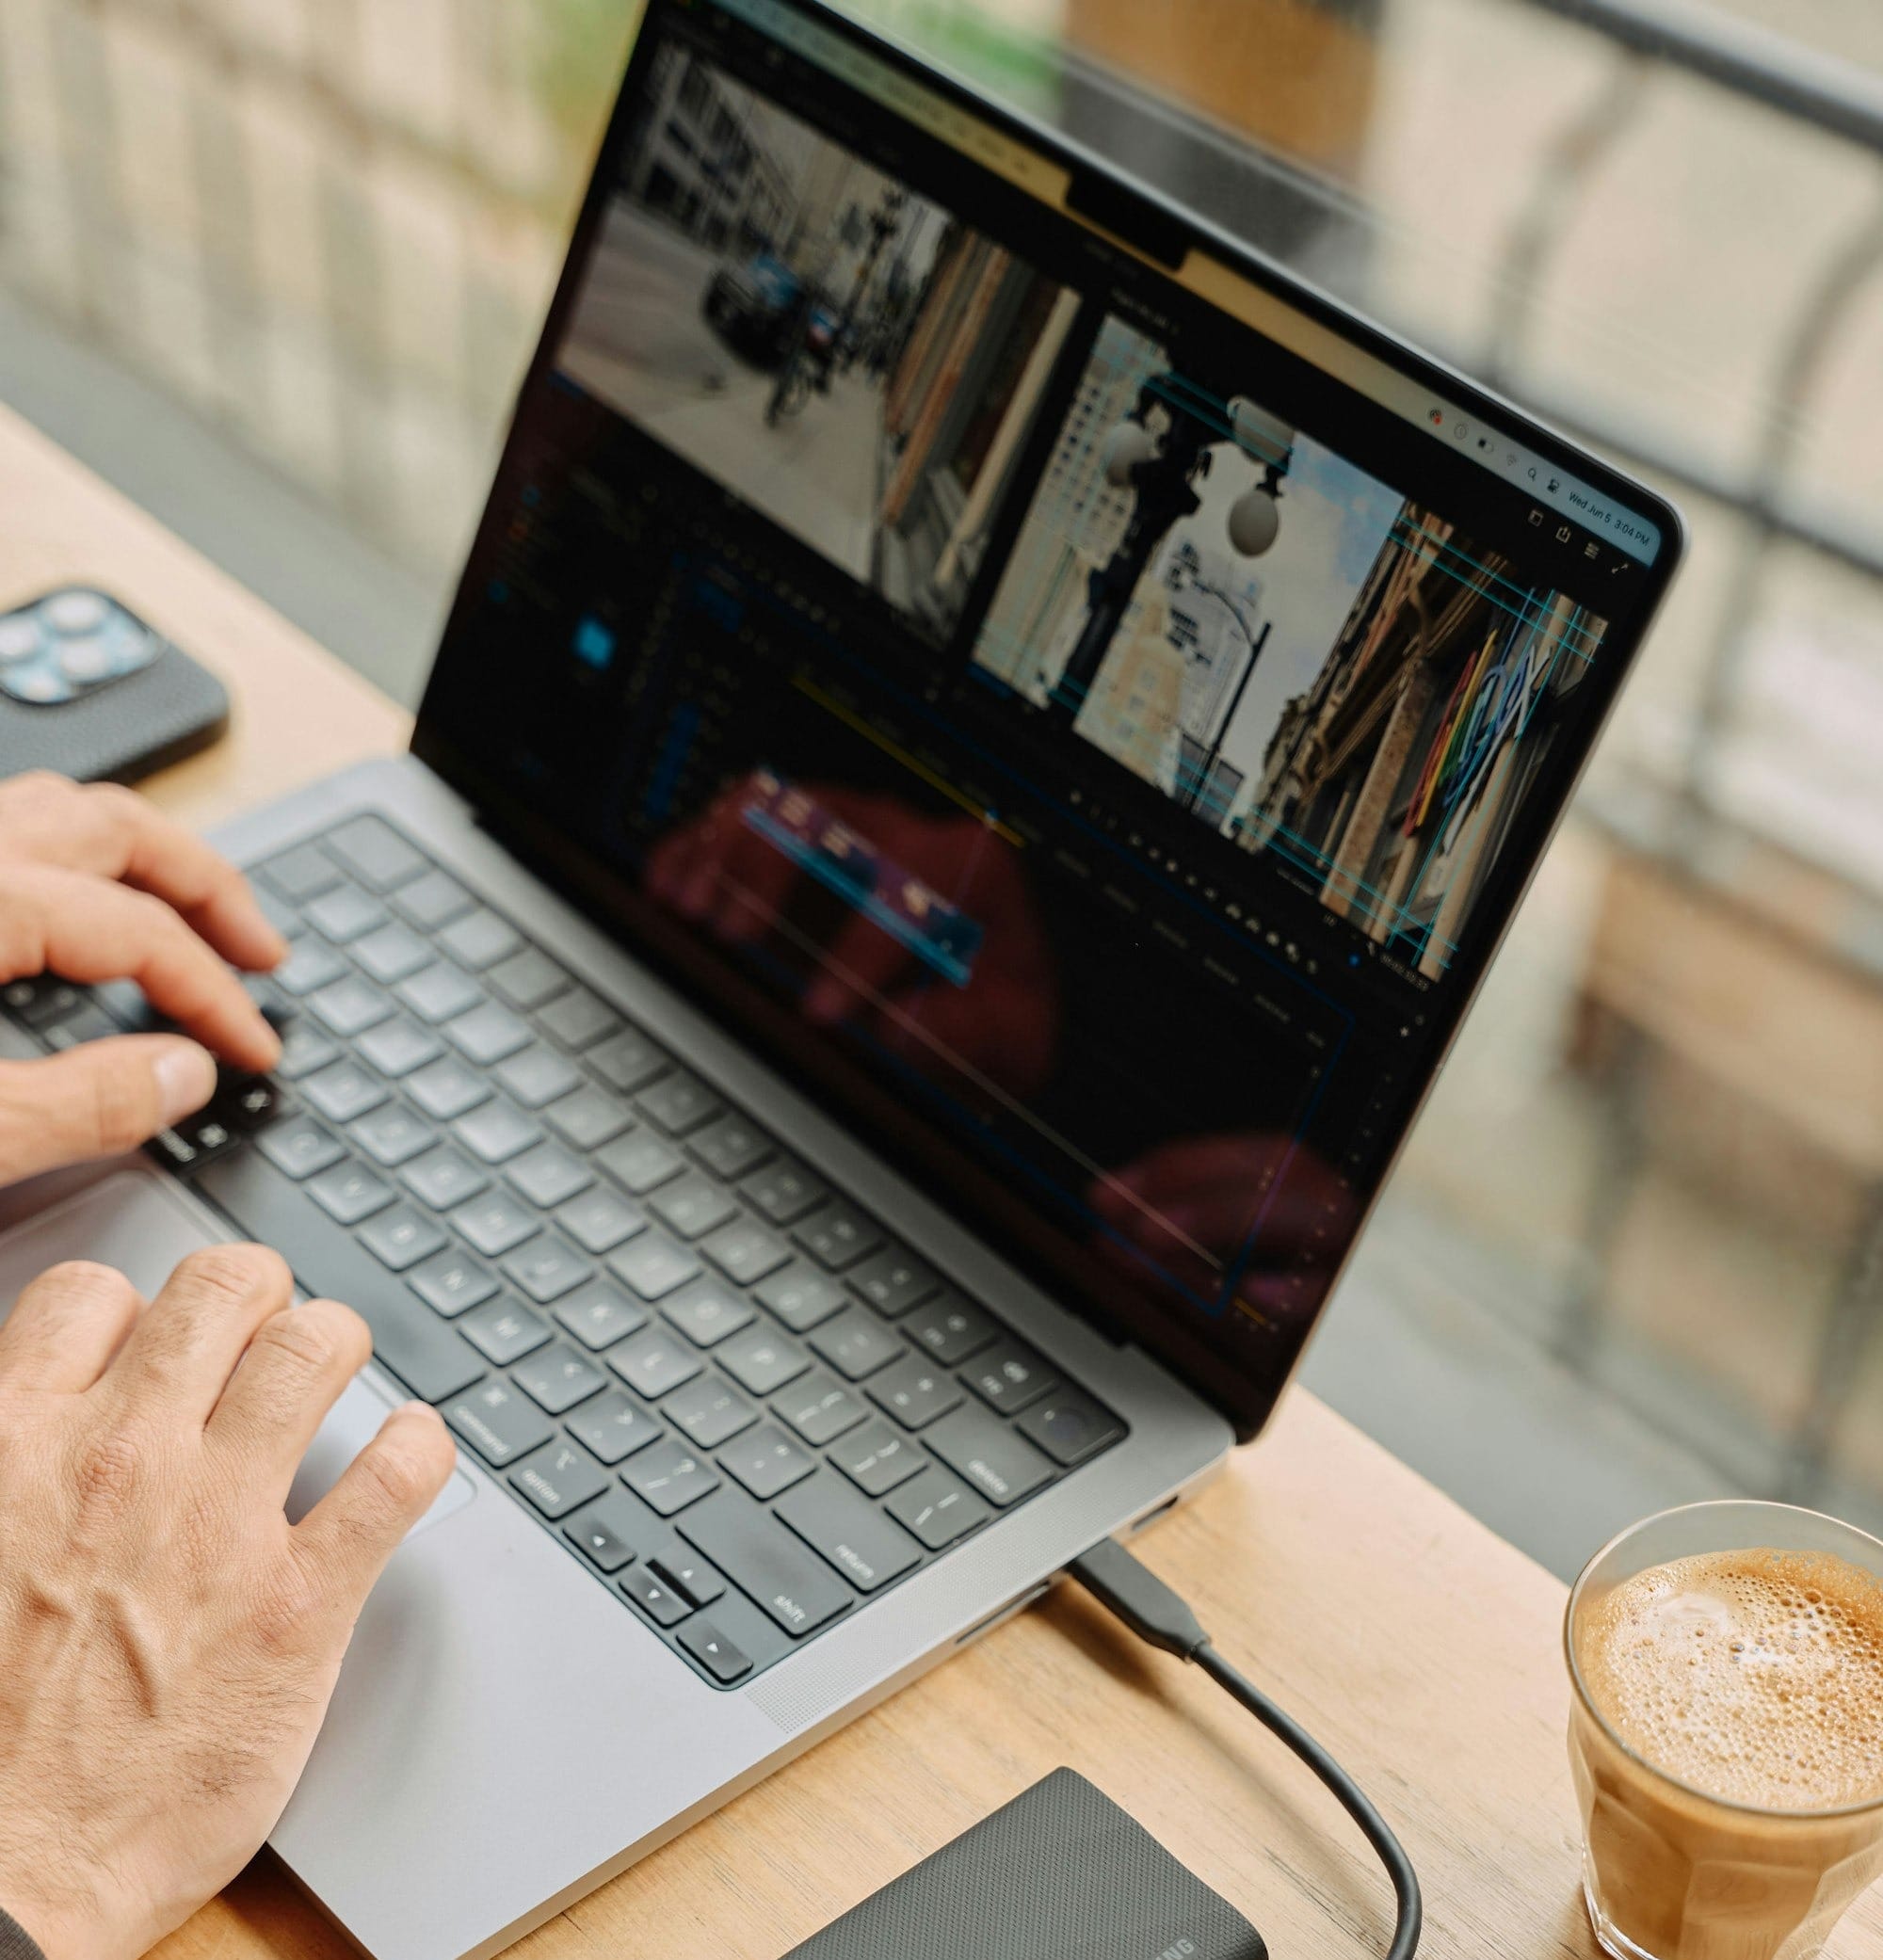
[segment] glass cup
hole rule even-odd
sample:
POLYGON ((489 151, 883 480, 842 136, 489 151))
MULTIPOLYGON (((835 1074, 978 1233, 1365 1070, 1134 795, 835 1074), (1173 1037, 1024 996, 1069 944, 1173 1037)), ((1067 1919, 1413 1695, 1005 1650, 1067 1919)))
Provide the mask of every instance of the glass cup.
POLYGON ((1565 1627, 1566 1652, 1573 1687, 1569 1746, 1585 1825, 1584 1890, 1597 1940, 1615 1960, 1814 1960, 1840 1918, 1883 1870, 1883 1796, 1834 1810, 1771 1809, 1714 1797, 1662 1770, 1623 1739, 1593 1697, 1578 1662, 1579 1634, 1585 1616, 1613 1588, 1648 1569, 1677 1559, 1756 1549, 1831 1555, 1883 1582, 1883 1542, 1828 1517, 1783 1504, 1731 1501, 1686 1505, 1638 1523, 1610 1542, 1585 1566, 1570 1595, 1565 1627))

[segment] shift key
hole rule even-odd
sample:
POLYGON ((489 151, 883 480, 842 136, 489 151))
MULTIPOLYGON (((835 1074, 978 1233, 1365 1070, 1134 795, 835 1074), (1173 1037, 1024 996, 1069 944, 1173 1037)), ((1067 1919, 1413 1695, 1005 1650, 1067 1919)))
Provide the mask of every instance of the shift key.
POLYGON ((854 1598, 822 1561, 786 1529, 740 1492, 726 1486, 683 1514, 676 1521, 680 1534, 764 1610, 789 1635, 801 1639, 847 1610, 854 1598))

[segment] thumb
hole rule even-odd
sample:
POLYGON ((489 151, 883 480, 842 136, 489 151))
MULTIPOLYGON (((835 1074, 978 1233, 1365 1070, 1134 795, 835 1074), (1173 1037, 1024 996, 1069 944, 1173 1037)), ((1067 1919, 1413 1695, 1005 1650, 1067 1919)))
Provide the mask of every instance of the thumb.
POLYGON ((66 1165, 132 1149, 207 1102, 217 1084, 217 1065, 208 1052, 191 1040, 171 1036, 135 1036, 99 1040, 43 1060, 0 1063, 0 1184, 66 1165))

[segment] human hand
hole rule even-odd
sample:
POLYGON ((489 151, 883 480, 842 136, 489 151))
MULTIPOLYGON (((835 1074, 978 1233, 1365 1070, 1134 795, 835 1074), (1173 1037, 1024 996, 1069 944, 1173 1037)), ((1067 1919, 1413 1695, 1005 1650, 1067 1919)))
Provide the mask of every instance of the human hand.
POLYGON ((133 1148, 205 1103, 216 1085, 215 1052, 239 1068, 266 1071, 280 1058, 280 1041, 230 967, 265 972, 284 956, 285 942, 261 911, 241 875, 208 846, 118 785, 82 786, 38 771, 0 782, 0 983, 50 971, 79 984, 132 979, 185 1035, 124 1036, 92 1042, 43 1061, 0 1062, 0 1182, 133 1148))
POLYGON ((292 1527, 282 1509, 294 1473, 324 1416, 369 1354, 369 1333, 350 1309, 321 1300, 289 1310, 291 1277, 278 1256, 257 1247, 220 1246, 186 1259, 148 1308, 122 1276, 98 1265, 60 1265, 27 1288, 0 1330, 0 1902, 55 1960, 131 1960, 227 1883, 264 1842, 298 1781, 320 1726, 359 1611, 388 1558, 444 1486, 455 1456, 437 1413, 418 1404, 396 1410, 324 1499, 292 1527))

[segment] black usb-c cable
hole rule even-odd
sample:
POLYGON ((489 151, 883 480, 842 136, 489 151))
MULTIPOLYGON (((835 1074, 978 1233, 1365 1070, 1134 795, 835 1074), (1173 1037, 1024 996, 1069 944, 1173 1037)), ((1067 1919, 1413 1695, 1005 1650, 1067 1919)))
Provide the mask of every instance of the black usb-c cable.
POLYGON ((1071 1563, 1067 1571, 1143 1641, 1199 1667, 1301 1759, 1343 1806, 1374 1848, 1393 1886, 1397 1908, 1396 1926, 1386 1960, 1413 1960, 1421 1936, 1423 1912, 1419 1884, 1411 1861, 1390 1826, 1353 1779, 1314 1739, 1218 1653, 1189 1605, 1116 1540, 1106 1539, 1071 1563))

